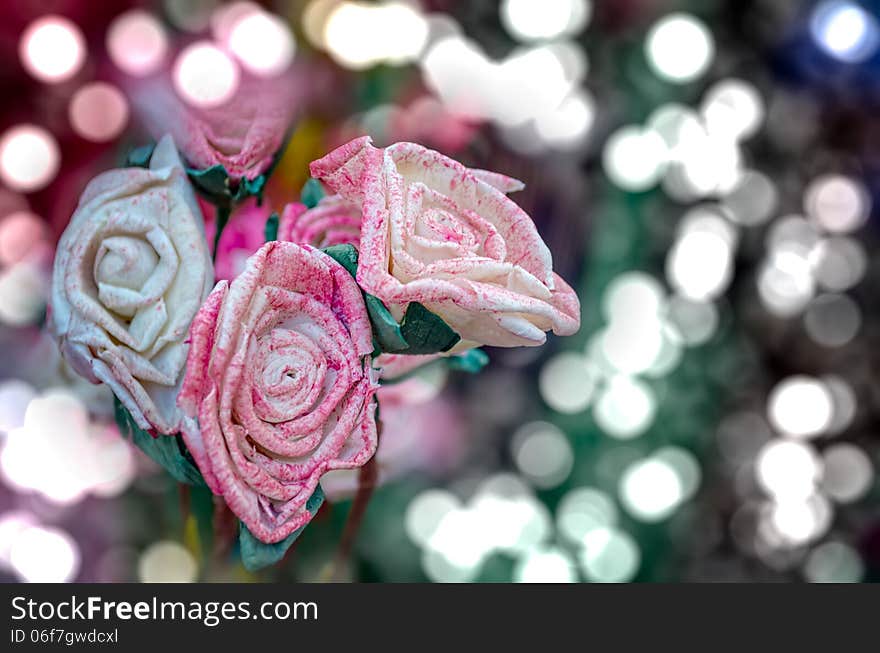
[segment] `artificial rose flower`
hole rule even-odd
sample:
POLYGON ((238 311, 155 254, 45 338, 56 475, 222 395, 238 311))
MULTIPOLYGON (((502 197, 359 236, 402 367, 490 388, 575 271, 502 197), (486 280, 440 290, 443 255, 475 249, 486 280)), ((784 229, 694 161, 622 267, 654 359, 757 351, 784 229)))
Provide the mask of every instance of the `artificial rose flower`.
POLYGON ((253 179, 266 171, 283 142, 296 111, 296 83, 292 77, 266 79, 242 76, 235 94, 227 101, 217 107, 201 108, 185 103, 176 93, 167 77, 137 82, 130 90, 135 109, 148 131, 155 135, 171 132, 188 163, 194 168, 205 169, 218 164, 223 165, 231 179, 253 179))
POLYGON ((188 350, 186 339, 191 322, 214 281, 201 213, 170 136, 160 140, 151 158, 149 169, 137 168, 113 170, 99 175, 87 187, 57 247, 50 303, 50 330, 58 341, 64 357, 78 373, 94 383, 107 383, 141 428, 169 434, 179 431, 180 413, 175 403, 188 350))
MULTIPOLYGON (((259 207, 255 198, 250 198, 233 212, 223 230, 214 259, 215 280, 232 280, 243 271, 247 259, 265 243, 265 225, 271 211, 265 202, 259 207)), ((208 202, 199 198, 205 218, 207 241, 213 244, 216 231, 216 209, 208 202)))
POLYGON ((364 290, 383 300, 398 318, 408 303, 419 302, 445 320, 463 338, 456 351, 479 344, 507 347, 541 345, 548 329, 565 336, 578 331, 580 310, 576 294, 552 269, 552 258, 529 216, 504 194, 522 188, 521 182, 497 173, 471 169, 436 152, 412 143, 397 143, 381 150, 372 146, 369 136, 347 143, 311 165, 311 173, 338 194, 362 207, 362 226, 357 280, 364 290))
POLYGON ((320 248, 342 244, 351 244, 357 247, 360 240, 361 216, 360 207, 337 195, 324 196, 311 210, 301 203, 291 203, 285 207, 280 217, 278 239, 291 242, 308 244, 320 248))
POLYGON ((374 454, 377 444, 374 397, 376 386, 369 355, 373 349, 371 329, 361 292, 351 275, 333 259, 315 248, 275 240, 266 244, 249 260, 243 273, 231 283, 219 282, 193 321, 186 379, 178 402, 190 417, 184 424, 183 437, 209 487, 222 497, 257 539, 269 543, 280 541, 313 518, 305 506, 325 471, 361 467, 374 454))

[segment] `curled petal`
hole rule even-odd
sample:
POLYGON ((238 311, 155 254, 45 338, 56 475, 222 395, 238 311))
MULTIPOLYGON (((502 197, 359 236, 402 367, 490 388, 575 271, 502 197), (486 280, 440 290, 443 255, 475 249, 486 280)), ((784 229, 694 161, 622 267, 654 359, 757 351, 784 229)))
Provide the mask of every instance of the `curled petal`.
POLYGON ((444 319, 461 337, 463 342, 499 346, 530 346, 543 344, 546 330, 566 336, 578 331, 581 311, 575 293, 553 272, 552 257, 530 217, 505 194, 522 188, 521 182, 497 173, 470 169, 443 155, 413 143, 399 142, 381 150, 372 146, 369 137, 362 137, 342 146, 311 165, 311 171, 336 193, 361 207, 362 223, 357 279, 365 291, 378 297, 399 314, 410 302, 419 302, 444 319))

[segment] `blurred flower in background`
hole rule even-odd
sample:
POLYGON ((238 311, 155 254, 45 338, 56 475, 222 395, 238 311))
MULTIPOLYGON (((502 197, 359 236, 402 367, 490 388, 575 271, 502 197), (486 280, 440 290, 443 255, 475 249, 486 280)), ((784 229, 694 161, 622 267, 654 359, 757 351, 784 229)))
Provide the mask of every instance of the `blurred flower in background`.
POLYGON ((877 481, 880 417, 880 271, 877 266, 877 91, 880 86, 880 5, 864 0, 697 2, 686 0, 510 0, 475 2, 432 0, 224 2, 205 0, 98 3, 64 1, 10 4, 0 31, 4 103, 0 118, 0 578, 27 581, 319 580, 335 553, 358 476, 339 472, 326 479, 327 503, 282 565, 256 575, 245 572, 232 551, 213 545, 203 517, 215 514, 210 495, 186 494, 116 432, 110 393, 71 374, 44 333, 52 251, 87 181, 166 128, 190 130, 190 162, 239 161, 244 176, 267 165, 275 148, 246 128, 253 121, 299 116, 260 206, 243 205, 220 240, 217 277, 229 278, 261 243, 266 215, 298 200, 310 161, 358 135, 370 134, 378 147, 407 139, 527 183, 513 198, 533 216, 562 276, 574 281, 584 312, 580 335, 537 350, 488 350, 493 366, 475 377, 434 364, 382 390, 378 483, 345 573, 351 581, 522 582, 779 581, 856 582, 880 579, 880 492, 877 481), (266 89, 280 104, 258 102, 252 88, 266 89), (222 116, 222 131, 197 117, 222 116))

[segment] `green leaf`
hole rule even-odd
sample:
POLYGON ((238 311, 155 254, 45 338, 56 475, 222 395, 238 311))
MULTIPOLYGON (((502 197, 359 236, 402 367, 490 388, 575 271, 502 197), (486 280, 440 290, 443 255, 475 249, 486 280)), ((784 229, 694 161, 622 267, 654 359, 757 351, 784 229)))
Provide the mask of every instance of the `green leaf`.
MULTIPOLYGON (((308 524, 301 527, 294 531, 282 541, 272 544, 265 543, 256 538, 247 528, 243 522, 240 526, 239 540, 242 563, 248 571, 255 571, 279 562, 293 543, 300 535, 308 524)), ((314 517, 324 500, 324 494, 320 484, 306 503, 306 510, 314 517)))
POLYGON ((125 167, 140 167, 145 168, 149 167, 149 163, 156 146, 156 143, 151 143, 137 147, 131 150, 126 157, 125 162, 125 167))
POLYGON ((489 357, 483 350, 476 348, 445 359, 450 370, 460 371, 470 373, 478 373, 489 363, 489 357))
POLYGON ((435 353, 448 351, 460 340, 460 336, 438 316, 417 302, 412 302, 408 305, 399 329, 404 339, 408 343, 408 347, 404 353, 414 355, 435 353))
POLYGON ((326 247, 321 250, 331 257, 346 269, 350 273, 352 277, 356 277, 358 262, 358 253, 356 248, 350 244, 339 244, 326 247))
POLYGON ((185 447, 181 435, 159 435, 155 437, 140 428, 120 401, 114 397, 114 407, 115 419, 123 437, 130 438, 135 445, 166 470, 179 482, 195 485, 205 485, 202 476, 185 447))
POLYGON ((242 201, 248 197, 253 196, 257 198, 257 206, 261 205, 267 179, 266 175, 262 174, 252 180, 243 177, 240 182, 234 198, 237 201, 242 201))
POLYGON ((187 168, 187 172, 192 182, 197 189, 211 201, 216 204, 220 203, 229 204, 230 197, 230 191, 229 178, 226 169, 222 164, 217 164, 206 169, 199 170, 190 168, 187 168))
POLYGON ((326 193, 321 183, 316 179, 310 178, 304 185, 301 191, 301 201, 309 208, 314 208, 326 194, 326 193))
POLYGON ((273 212, 266 221, 264 229, 264 233, 265 241, 268 242, 277 240, 279 224, 279 217, 277 213, 273 212))
MULTIPOLYGON (((410 303, 399 325, 383 302, 375 296, 365 293, 364 298, 373 331, 373 335, 377 350, 387 353, 402 353, 415 355, 437 353, 447 351, 460 340, 460 336, 439 317, 417 302, 410 303)), ((354 278, 357 274, 358 258, 357 249, 351 244, 329 246, 322 250, 343 266, 354 278)))

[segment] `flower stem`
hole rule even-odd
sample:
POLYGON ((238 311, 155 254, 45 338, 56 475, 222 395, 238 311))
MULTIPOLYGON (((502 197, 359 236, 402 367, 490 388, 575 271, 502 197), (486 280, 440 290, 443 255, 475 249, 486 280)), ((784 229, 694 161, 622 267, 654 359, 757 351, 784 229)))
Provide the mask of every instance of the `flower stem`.
POLYGON ((360 470, 357 491, 343 531, 339 546, 334 560, 330 577, 331 582, 340 582, 344 579, 343 574, 346 564, 350 557, 357 535, 368 505, 376 486, 378 474, 378 466, 374 455, 360 470))
POLYGON ((231 207, 227 205, 216 205, 216 218, 215 223, 216 231, 215 231, 212 260, 216 263, 216 260, 219 248, 219 243, 224 229, 231 215, 231 207))

